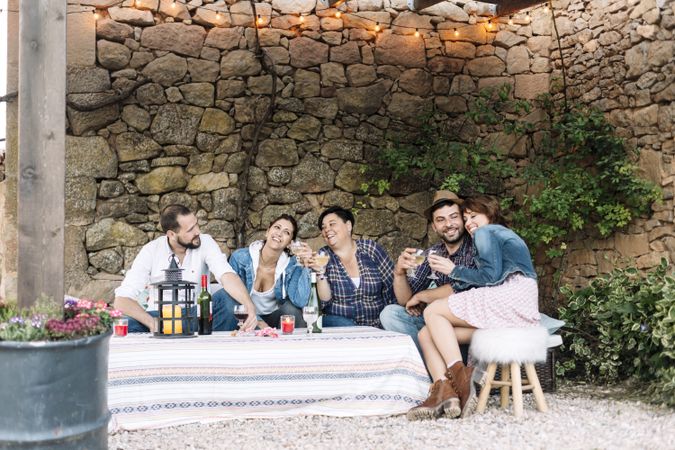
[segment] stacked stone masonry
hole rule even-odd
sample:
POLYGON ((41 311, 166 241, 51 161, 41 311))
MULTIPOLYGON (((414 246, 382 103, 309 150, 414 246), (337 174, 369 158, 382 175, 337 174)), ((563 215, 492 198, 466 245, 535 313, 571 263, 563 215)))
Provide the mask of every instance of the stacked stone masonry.
MULTIPOLYGON (((315 0, 273 0, 255 4, 261 23, 257 31, 263 51, 278 73, 276 88, 277 107, 263 131, 259 149, 250 168, 248 185, 252 200, 247 215, 250 240, 260 236, 272 218, 285 211, 297 216, 301 238, 317 246, 321 241, 315 220, 322 209, 331 205, 359 207, 355 234, 379 240, 395 257, 403 246, 426 245, 427 225, 422 213, 431 198, 426 180, 399 178, 386 195, 364 195, 362 166, 375 162, 379 148, 402 132, 415 132, 421 116, 435 106, 438 120, 459 119, 481 89, 508 83, 515 98, 531 99, 549 89, 561 66, 550 15, 541 8, 531 10, 531 23, 517 13, 511 26, 503 19, 488 32, 483 4, 468 2, 462 7, 446 1, 420 12, 409 11, 404 0, 348 0, 340 18, 315 0)), ((235 247, 236 202, 247 150, 252 144, 254 125, 268 104, 274 83, 254 53, 256 32, 249 2, 194 0, 186 4, 169 0, 116 1, 110 0, 69 0, 68 31, 68 101, 80 105, 93 104, 132 87, 139 79, 150 79, 124 101, 87 112, 68 107, 66 206, 66 285, 71 293, 107 293, 146 242, 158 235, 158 212, 168 203, 183 203, 196 211, 203 232, 213 235, 226 251, 235 247)), ((582 285, 587 278, 610 269, 609 257, 635 258, 640 268, 652 267, 662 256, 674 260, 673 197, 674 164, 673 159, 673 4, 652 1, 603 0, 554 2, 573 97, 603 108, 631 144, 643 149, 640 163, 646 174, 664 189, 664 200, 650 220, 639 220, 622 233, 602 242, 581 240, 573 245, 565 280, 582 285)), ((517 163, 528 153, 526 148, 512 145, 510 157, 517 163)), ((490 135, 490 129, 476 129, 466 139, 490 135)), ((508 137, 493 135, 494 141, 508 143, 508 137)), ((511 189, 525 189, 512 182, 511 189)))

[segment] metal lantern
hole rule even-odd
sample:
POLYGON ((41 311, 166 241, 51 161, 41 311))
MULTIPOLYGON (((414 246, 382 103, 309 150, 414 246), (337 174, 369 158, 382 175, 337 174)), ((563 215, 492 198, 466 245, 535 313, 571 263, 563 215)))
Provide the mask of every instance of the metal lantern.
POLYGON ((164 270, 165 274, 165 280, 151 284, 158 289, 158 300, 157 304, 159 314, 156 331, 153 336, 163 338, 175 338, 194 337, 198 330, 197 313, 194 301, 194 294, 196 283, 182 280, 182 269, 179 268, 174 255, 171 255, 169 268, 164 270))

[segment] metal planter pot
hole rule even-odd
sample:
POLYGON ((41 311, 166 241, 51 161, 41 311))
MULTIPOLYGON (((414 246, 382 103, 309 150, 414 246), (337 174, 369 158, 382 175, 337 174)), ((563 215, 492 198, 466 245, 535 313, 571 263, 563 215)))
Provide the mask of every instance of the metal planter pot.
POLYGON ((67 341, 43 342, 10 342, 0 341, 0 449, 107 449, 107 427, 110 416, 107 404, 107 388, 109 341, 112 331, 102 335, 67 341))

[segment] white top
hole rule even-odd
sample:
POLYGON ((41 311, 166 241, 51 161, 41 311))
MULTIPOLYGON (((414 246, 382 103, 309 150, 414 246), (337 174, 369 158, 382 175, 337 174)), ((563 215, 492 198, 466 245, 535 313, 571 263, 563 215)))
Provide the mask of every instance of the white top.
POLYGON ((278 309, 278 303, 275 297, 274 286, 265 292, 260 292, 253 288, 250 293, 251 300, 252 300, 256 308, 257 313, 260 315, 265 315, 270 314, 278 309))
POLYGON ((359 288, 360 284, 360 277, 350 277, 353 283, 357 289, 359 288))
MULTIPOLYGON (((142 300, 140 294, 149 284, 165 280, 165 274, 163 270, 168 268, 170 263, 170 256, 174 253, 169 245, 167 236, 162 236, 144 245, 136 257, 131 267, 127 272, 121 286, 115 289, 115 296, 142 300)), ((211 272, 219 282, 225 273, 235 273, 217 243, 210 235, 200 233, 201 245, 196 249, 187 249, 183 262, 179 267, 183 269, 182 280, 193 282, 199 285, 201 275, 211 272)), ((153 295, 148 301, 147 310, 156 310, 153 295)))

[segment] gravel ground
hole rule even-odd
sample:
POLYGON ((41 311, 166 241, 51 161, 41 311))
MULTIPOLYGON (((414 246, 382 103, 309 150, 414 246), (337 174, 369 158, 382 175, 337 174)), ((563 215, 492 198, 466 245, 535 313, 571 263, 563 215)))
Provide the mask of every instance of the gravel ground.
POLYGON ((195 424, 161 429, 119 433, 109 436, 109 449, 129 450, 161 448, 165 450, 202 449, 310 449, 325 448, 336 449, 359 448, 364 449, 501 448, 536 449, 675 449, 675 410, 623 399, 620 392, 593 387, 567 385, 554 394, 546 394, 549 410, 545 415, 535 410, 531 394, 525 396, 525 414, 521 420, 513 419, 511 413, 497 408, 497 396, 492 396, 486 413, 461 420, 440 419, 436 421, 408 422, 405 416, 339 418, 323 416, 311 416, 277 419, 259 419, 233 420, 209 424, 195 424))

